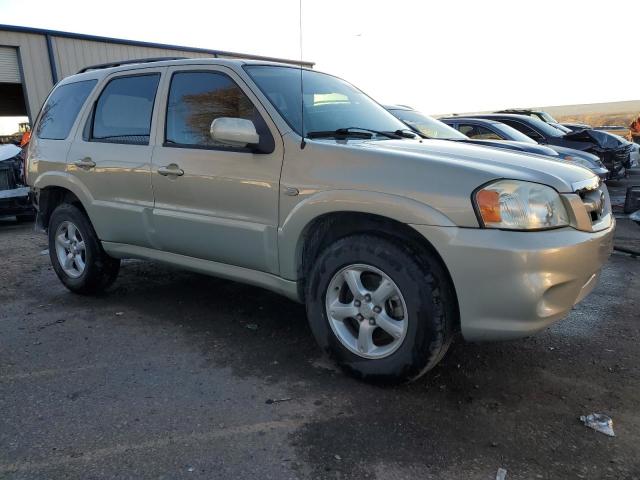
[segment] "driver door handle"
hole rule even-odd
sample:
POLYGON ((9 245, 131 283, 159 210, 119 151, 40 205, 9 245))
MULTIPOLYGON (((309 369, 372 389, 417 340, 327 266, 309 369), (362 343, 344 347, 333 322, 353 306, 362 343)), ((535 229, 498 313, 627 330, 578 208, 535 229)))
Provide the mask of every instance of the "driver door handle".
POLYGON ((80 168, 88 169, 92 168, 96 166, 96 163, 89 157, 85 157, 85 158, 78 160, 74 162, 74 165, 80 168))
POLYGON ((184 171, 175 164, 170 164, 170 165, 163 167, 159 167, 157 171, 160 175, 167 176, 171 175, 176 176, 180 176, 184 175, 184 171))

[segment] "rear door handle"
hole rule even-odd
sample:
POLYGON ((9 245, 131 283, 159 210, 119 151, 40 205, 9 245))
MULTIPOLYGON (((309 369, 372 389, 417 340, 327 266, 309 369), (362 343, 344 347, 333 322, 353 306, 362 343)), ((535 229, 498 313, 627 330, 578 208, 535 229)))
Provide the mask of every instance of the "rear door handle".
POLYGON ((85 158, 78 160, 74 162, 74 165, 80 168, 88 169, 92 168, 96 166, 96 163, 89 157, 85 157, 85 158))
POLYGON ((163 167, 159 167, 157 171, 160 175, 167 176, 171 175, 174 176, 180 176, 184 175, 184 170, 180 169, 177 164, 170 164, 170 165, 163 167))

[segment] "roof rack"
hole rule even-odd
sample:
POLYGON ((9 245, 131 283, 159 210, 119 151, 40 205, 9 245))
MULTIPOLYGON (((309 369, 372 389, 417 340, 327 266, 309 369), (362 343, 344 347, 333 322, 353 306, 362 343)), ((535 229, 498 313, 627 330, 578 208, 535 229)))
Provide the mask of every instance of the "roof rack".
POLYGON ((132 64, 145 63, 150 63, 163 61, 187 59, 187 57, 153 57, 151 58, 135 59, 94 65, 92 66, 88 66, 78 71, 77 74, 84 73, 90 70, 95 70, 102 69, 124 65, 132 64))
POLYGON ((497 112, 495 113, 503 113, 522 112, 531 112, 535 111, 533 109, 525 108, 512 108, 508 109, 504 109, 497 112))

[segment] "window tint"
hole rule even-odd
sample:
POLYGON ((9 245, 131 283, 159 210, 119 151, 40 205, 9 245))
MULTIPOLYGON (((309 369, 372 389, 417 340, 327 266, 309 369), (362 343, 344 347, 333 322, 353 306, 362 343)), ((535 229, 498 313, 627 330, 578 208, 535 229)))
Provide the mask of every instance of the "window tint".
POLYGON ((414 110, 409 110, 389 109, 394 116, 429 138, 446 139, 465 139, 465 136, 453 128, 446 124, 414 110))
POLYGON ((239 147, 234 147, 216 142, 210 137, 210 127, 213 120, 222 117, 230 117, 246 119, 253 122, 260 137, 259 150, 263 152, 273 151, 274 141, 263 119, 251 101, 231 78, 225 74, 214 72, 178 72, 172 76, 167 108, 166 131, 166 145, 191 146, 198 148, 217 148, 235 150, 247 150, 239 147))
POLYGON ((460 132, 473 139, 501 140, 503 140, 503 138, 494 132, 484 127, 476 125, 466 124, 460 123, 459 128, 460 132))
POLYGON ((510 120, 500 120, 507 125, 517 130, 530 138, 535 140, 539 140, 543 138, 540 134, 531 128, 519 122, 510 120))
POLYGON ((118 78, 110 81, 102 92, 95 107, 92 130, 91 139, 95 141, 143 145, 147 145, 149 141, 153 105, 159 80, 161 74, 152 74, 118 78))
MULTIPOLYGON (((335 77, 319 72, 290 67, 254 65, 244 67, 254 81, 288 123, 298 134, 302 134, 302 124, 304 124, 304 135, 316 131, 333 131, 340 128, 359 127, 386 132, 407 129, 403 123, 366 95, 348 83, 335 77), (301 96, 301 86, 305 91, 301 96), (302 119, 302 111, 304 111, 304 123, 302 119)), ((380 136, 376 138, 388 140, 388 137, 380 136)))
MULTIPOLYGON (((527 125, 526 127, 537 132, 541 135, 547 137, 560 137, 564 136, 564 132, 561 131, 551 125, 542 121, 537 118, 530 118, 526 120, 527 125)), ((522 128, 515 124, 521 125, 526 122, 520 122, 509 119, 509 121, 503 120, 499 120, 528 135, 522 128)))
POLYGON ((96 84, 98 80, 88 80, 59 86, 51 95, 43 108, 36 131, 36 136, 45 139, 54 139, 61 140, 67 137, 80 109, 93 88, 96 84))

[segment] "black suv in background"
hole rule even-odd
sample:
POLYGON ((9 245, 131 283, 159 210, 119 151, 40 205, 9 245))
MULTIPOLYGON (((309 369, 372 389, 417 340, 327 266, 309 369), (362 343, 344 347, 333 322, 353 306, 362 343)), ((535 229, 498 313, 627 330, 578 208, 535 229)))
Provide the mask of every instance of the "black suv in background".
POLYGON ((592 153, 598 156, 610 172, 612 177, 619 176, 624 169, 630 166, 632 146, 621 141, 615 137, 596 130, 582 130, 566 133, 533 116, 513 114, 481 114, 468 116, 468 118, 483 118, 497 121, 508 125, 541 144, 554 145, 571 148, 592 153))

